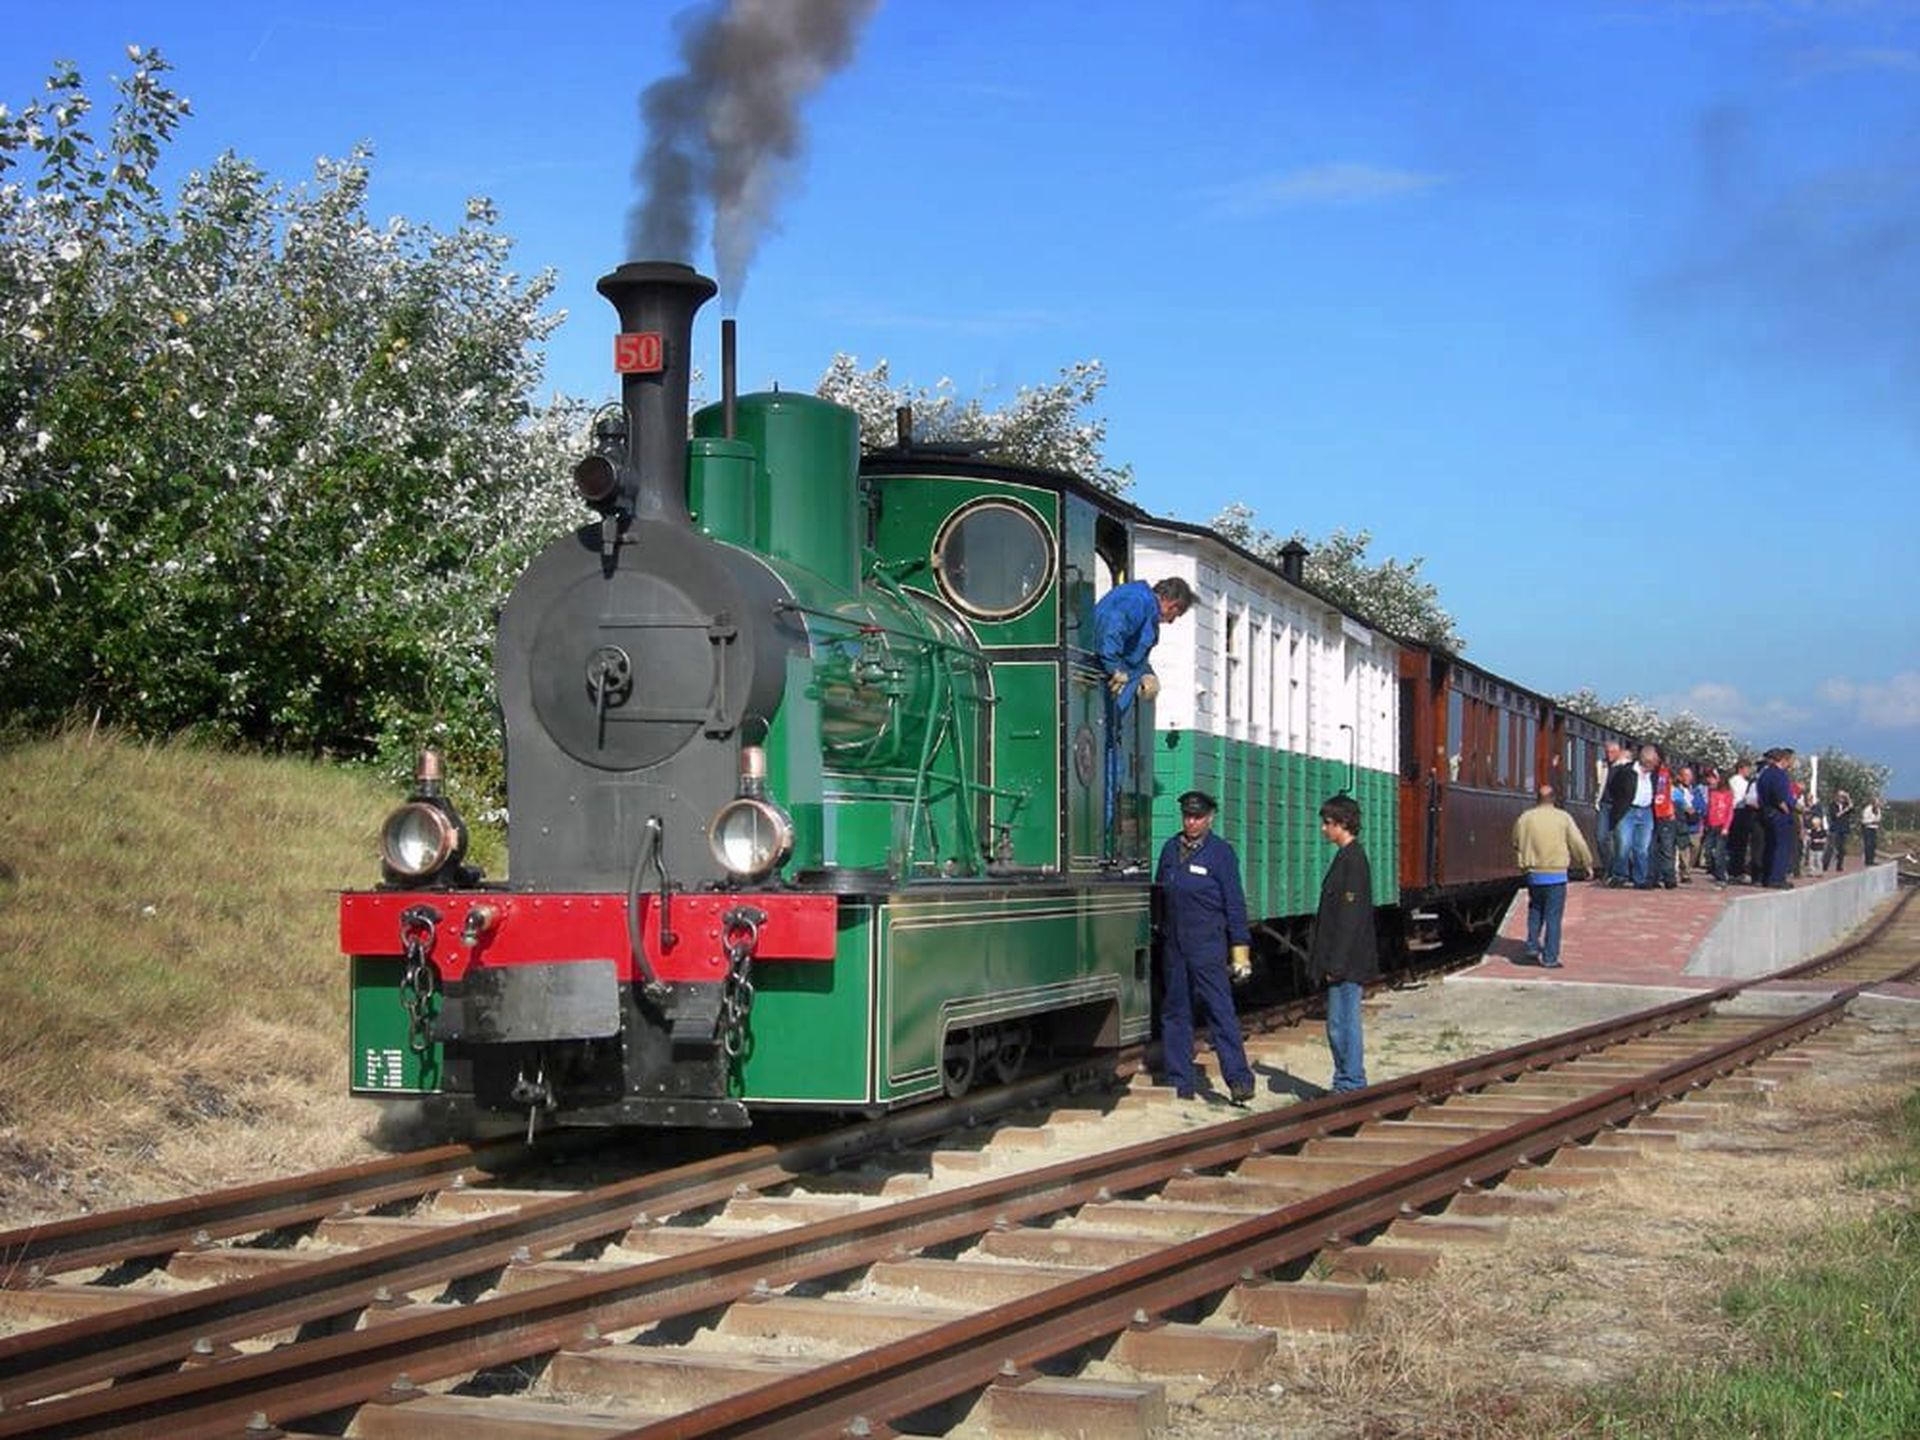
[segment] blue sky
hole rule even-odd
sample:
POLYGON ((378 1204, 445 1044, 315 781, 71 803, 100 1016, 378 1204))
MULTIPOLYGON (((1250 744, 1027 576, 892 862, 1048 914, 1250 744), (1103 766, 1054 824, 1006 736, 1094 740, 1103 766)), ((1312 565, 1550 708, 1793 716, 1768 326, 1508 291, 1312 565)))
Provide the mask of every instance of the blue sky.
MULTIPOLYGON (((810 150, 741 296, 743 381, 810 386, 836 349, 891 362, 896 377, 1002 396, 1090 355, 1106 362, 1110 458, 1135 465, 1139 504, 1197 521, 1243 499, 1271 529, 1371 529, 1377 554, 1422 557, 1479 662, 1551 691, 1583 685, 1692 707, 1765 743, 1838 744, 1896 765, 1894 793, 1920 795, 1920 4, 1912 0, 1268 0, 1185 3, 888 0, 869 25, 858 57, 809 106, 810 150)), ((225 4, 6 3, 0 101, 26 99, 56 56, 78 61, 98 94, 132 42, 161 46, 196 110, 175 148, 185 165, 233 148, 288 179, 363 139, 376 147, 374 209, 453 225, 471 192, 493 197, 525 269, 554 268, 569 319, 550 345, 551 383, 577 395, 606 393, 611 313, 590 287, 621 258, 641 88, 674 66, 673 2, 506 4, 287 0, 241 13, 225 4)))

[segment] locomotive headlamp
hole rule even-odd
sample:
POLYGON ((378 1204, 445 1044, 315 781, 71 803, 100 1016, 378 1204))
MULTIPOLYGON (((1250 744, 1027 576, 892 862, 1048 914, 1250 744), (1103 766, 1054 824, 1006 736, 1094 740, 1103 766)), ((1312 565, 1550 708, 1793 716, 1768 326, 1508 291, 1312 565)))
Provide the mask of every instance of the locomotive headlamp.
POLYGON ((428 881, 450 869, 457 869, 466 849, 467 831, 457 810, 443 792, 441 756, 433 749, 422 750, 417 765, 413 791, 408 801, 388 815, 381 828, 380 845, 382 863, 390 879, 404 883, 428 881))
POLYGON ((611 504, 617 491, 618 477, 616 467, 605 455, 591 454, 580 460, 574 467, 573 480, 581 497, 590 507, 602 511, 611 504))
POLYGON ((439 871, 453 857, 457 844, 457 830, 452 821, 430 802, 412 801, 398 808, 387 817, 381 831, 381 852, 383 863, 395 876, 406 879, 421 879, 439 871))
POLYGON ((759 746, 746 746, 742 748, 739 794, 719 809, 710 826, 710 842, 715 859, 735 878, 756 879, 773 871, 791 855, 794 835, 791 818, 778 806, 766 798, 766 756, 759 746))

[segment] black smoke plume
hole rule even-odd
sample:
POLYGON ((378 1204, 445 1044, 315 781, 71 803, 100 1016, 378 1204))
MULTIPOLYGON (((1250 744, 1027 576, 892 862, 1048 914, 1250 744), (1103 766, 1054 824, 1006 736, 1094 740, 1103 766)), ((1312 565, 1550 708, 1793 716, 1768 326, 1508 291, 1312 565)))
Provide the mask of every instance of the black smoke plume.
POLYGON ((682 70, 647 87, 640 99, 644 144, 634 172, 640 195, 627 220, 628 252, 636 258, 691 259, 709 211, 718 278, 728 307, 737 302, 747 269, 805 146, 801 106, 823 83, 853 58, 862 28, 879 0, 718 0, 679 19, 682 70))
POLYGON ((1910 423, 1920 378, 1920 169, 1910 160, 1920 142, 1920 105, 1909 103, 1906 114, 1844 137, 1844 143, 1808 161, 1785 146, 1782 125, 1763 111, 1728 103, 1714 106, 1699 117, 1694 130, 1699 179, 1697 211, 1677 257, 1643 289, 1646 307, 1665 324, 1678 316, 1706 322, 1745 358, 1758 354, 1770 360, 1839 377, 1866 403, 1889 406, 1910 423))

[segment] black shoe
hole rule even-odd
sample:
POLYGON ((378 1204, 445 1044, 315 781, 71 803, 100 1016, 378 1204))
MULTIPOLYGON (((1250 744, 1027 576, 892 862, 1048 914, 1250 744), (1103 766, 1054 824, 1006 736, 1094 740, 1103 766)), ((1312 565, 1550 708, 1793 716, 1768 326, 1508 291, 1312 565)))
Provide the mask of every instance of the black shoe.
POLYGON ((1190 1101, 1196 1098, 1195 1092, 1191 1090, 1177 1090, 1175 1093, 1176 1100, 1183 1101, 1190 1101))
POLYGON ((1541 968, 1550 969, 1556 969, 1563 968, 1562 963, 1557 960, 1552 960, 1542 959, 1540 962, 1541 968))
POLYGON ((1607 888, 1626 888, 1627 882, 1616 877, 1609 877, 1605 882, 1607 888))
POLYGON ((1256 1088, 1252 1083, 1246 1084, 1237 1084, 1230 1087, 1229 1098, 1234 1105, 1243 1107, 1247 1105, 1256 1097, 1256 1088))

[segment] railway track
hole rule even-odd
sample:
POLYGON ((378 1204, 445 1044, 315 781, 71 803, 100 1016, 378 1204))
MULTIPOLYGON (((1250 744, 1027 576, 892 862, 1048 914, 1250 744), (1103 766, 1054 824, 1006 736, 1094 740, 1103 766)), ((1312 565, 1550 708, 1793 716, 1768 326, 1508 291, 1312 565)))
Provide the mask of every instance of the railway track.
MULTIPOLYGON (((530 1144, 515 1138, 434 1147, 281 1179, 0 1232, 0 1290, 44 1289, 64 1275, 117 1267, 163 1264, 174 1255, 202 1252, 236 1236, 293 1237, 333 1220, 335 1233, 347 1233, 351 1221, 400 1206, 430 1203, 442 1192, 492 1184, 572 1161, 588 1163, 622 1146, 599 1130, 549 1132, 530 1144)), ((1060 1088, 1071 1091, 1102 1075, 1117 1082, 1150 1058, 1149 1046, 1137 1045, 1112 1053, 1100 1065, 1054 1068, 1008 1100, 1016 1109, 1060 1088)), ((1250 1037, 1296 1024, 1318 1008, 1310 998, 1267 1006, 1241 1018, 1250 1037)), ((1422 981, 1468 960, 1451 952, 1390 976, 1370 989, 1385 990, 1422 981)), ((985 1090, 962 1105, 928 1111, 942 1128, 955 1128, 954 1116, 988 1117, 1004 1107, 985 1090)), ((676 1146, 712 1149, 736 1145, 739 1137, 695 1134, 675 1136, 676 1146)), ((879 1146, 895 1144, 897 1136, 884 1127, 853 1134, 842 1155, 858 1151, 864 1132, 879 1146)), ((58 1311, 55 1290, 43 1311, 58 1311)), ((775 1150, 765 1146, 753 1154, 763 1160, 775 1150)), ((74 1296, 74 1309, 86 1309, 87 1299, 74 1296)), ((469 1197, 467 1207, 479 1209, 484 1202, 469 1197)))
MULTIPOLYGON (((0 1341, 0 1435, 270 1434, 300 1425, 358 1435, 801 1435, 937 1428, 977 1395, 998 1429, 1054 1406, 1137 1406, 1151 1387, 1085 1385, 1039 1372, 1103 1345, 1134 1369, 1236 1370, 1258 1362, 1278 1325, 1352 1307, 1356 1291, 1299 1280, 1309 1262, 1335 1277, 1399 1273, 1431 1263, 1431 1243, 1488 1237, 1508 1214, 1527 1212, 1703 1119, 1676 1098, 1726 1077, 1834 1025, 1862 984, 1920 968, 1906 894, 1871 936, 1816 961, 1844 988, 1783 1019, 1716 1015, 1740 985, 1339 1096, 1212 1123, 1139 1093, 1058 1102, 1046 1129, 1003 1126, 983 1148, 916 1152, 960 1118, 923 1111, 823 1135, 560 1196, 463 1185, 381 1243, 341 1257, 266 1261, 220 1246, 249 1276, 0 1341), (1113 1131, 1142 1109, 1161 1116, 1157 1134, 1116 1146, 1113 1131)), ((1008 1106, 1041 1100, 1041 1082, 1029 1082, 1008 1106)))

